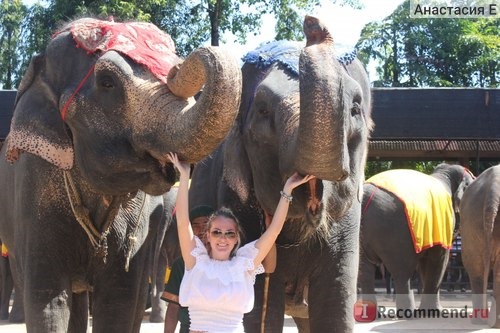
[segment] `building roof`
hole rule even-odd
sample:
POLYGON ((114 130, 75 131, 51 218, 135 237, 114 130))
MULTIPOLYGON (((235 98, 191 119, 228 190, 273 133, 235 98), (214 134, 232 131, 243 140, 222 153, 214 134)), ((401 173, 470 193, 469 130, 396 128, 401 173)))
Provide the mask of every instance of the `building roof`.
MULTIPOLYGON (((371 135, 368 158, 395 159, 450 159, 479 158, 500 159, 500 89, 486 88, 372 88, 372 116, 375 126, 371 135)), ((4 140, 9 132, 16 90, 0 90, 0 141, 4 140)))
POLYGON ((472 159, 477 158, 496 159, 500 159, 500 140, 445 140, 441 139, 429 140, 371 140, 369 144, 369 157, 377 159, 384 159, 388 160, 395 159, 433 160, 454 159, 472 159))
POLYGON ((399 159, 397 158, 412 159, 479 158, 500 158, 500 89, 486 88, 372 88, 372 116, 375 126, 370 139, 369 158, 399 159))

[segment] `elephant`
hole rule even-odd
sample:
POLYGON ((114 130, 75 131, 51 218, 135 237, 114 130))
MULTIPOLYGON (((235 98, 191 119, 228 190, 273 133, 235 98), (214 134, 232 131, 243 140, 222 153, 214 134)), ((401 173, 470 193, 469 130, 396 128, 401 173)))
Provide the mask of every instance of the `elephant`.
POLYGON ((53 35, 44 52, 33 57, 18 89, 10 131, 1 151, 0 172, 0 237, 9 249, 15 284, 23 293, 27 332, 86 332, 88 325, 88 292, 92 291, 93 332, 139 332, 146 305, 151 248, 164 212, 163 195, 175 184, 176 173, 166 154, 176 151, 181 159, 194 164, 214 150, 228 133, 237 115, 241 92, 241 70, 237 61, 229 51, 218 47, 204 47, 194 50, 184 61, 177 56, 171 37, 150 23, 138 22, 124 23, 85 18, 68 22, 53 35), (203 87, 197 101, 192 97, 203 87))
POLYGON ((446 269, 453 236, 456 210, 464 191, 473 180, 473 175, 463 166, 442 163, 437 166, 430 175, 412 170, 397 169, 385 171, 368 179, 364 185, 360 237, 360 264, 358 281, 361 301, 370 301, 376 303, 374 288, 375 266, 383 264, 394 280, 396 296, 396 308, 415 310, 415 302, 410 286, 410 280, 416 269, 419 274, 422 287, 421 309, 441 309, 439 298, 439 287, 446 269), (436 230, 438 224, 440 232, 432 233, 428 228, 436 230), (423 218, 422 224, 416 224, 419 216, 423 218), (418 230, 428 231, 425 236, 418 230))
POLYGON ((496 328, 500 328, 500 311, 498 306, 494 303, 488 314, 486 292, 489 273, 493 269, 493 295, 496 302, 500 301, 500 217, 498 213, 500 208, 500 165, 496 165, 482 172, 466 190, 460 203, 460 231, 462 239, 462 259, 465 269, 468 273, 472 291, 473 311, 472 319, 474 323, 484 323, 487 317, 490 325, 496 328))
POLYGON ((310 174, 317 177, 295 189, 285 225, 277 240, 277 267, 274 273, 256 278, 254 309, 243 317, 246 332, 261 332, 261 322, 264 315, 265 332, 283 332, 285 295, 297 300, 297 305, 302 307, 304 289, 308 286, 309 326, 310 332, 348 332, 353 330, 354 321, 352 313, 356 295, 359 225, 362 188, 368 136, 372 127, 371 114, 371 97, 368 76, 361 62, 353 56, 342 58, 336 56, 332 37, 326 25, 316 17, 306 16, 304 20, 306 43, 289 41, 268 43, 245 55, 242 69, 243 85, 240 109, 234 126, 218 149, 194 167, 189 194, 190 207, 205 204, 215 207, 228 207, 235 213, 244 229, 247 242, 258 238, 277 206, 285 180, 295 172, 303 175, 310 174), (264 291, 268 297, 264 304, 264 291))

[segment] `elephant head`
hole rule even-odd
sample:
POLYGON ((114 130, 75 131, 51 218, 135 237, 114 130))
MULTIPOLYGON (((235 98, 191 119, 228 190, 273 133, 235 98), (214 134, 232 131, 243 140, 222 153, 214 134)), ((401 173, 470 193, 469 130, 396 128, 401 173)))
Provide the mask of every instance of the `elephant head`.
POLYGON ((465 191, 470 184, 474 181, 475 177, 470 170, 460 165, 454 164, 441 163, 435 168, 430 175, 438 179, 445 184, 452 198, 452 202, 455 213, 459 213, 459 208, 462 197, 465 191))
POLYGON ((332 38, 327 28, 316 18, 307 15, 304 22, 304 29, 307 39, 306 45, 296 42, 279 42, 267 44, 247 55, 242 70, 244 79, 241 105, 238 118, 238 126, 232 130, 225 148, 224 176, 228 184, 243 200, 247 200, 250 193, 247 189, 252 188, 262 208, 269 213, 274 212, 279 199, 279 193, 287 177, 294 172, 316 175, 316 179, 295 189, 293 195, 294 199, 289 211, 289 218, 304 218, 317 228, 326 204, 329 218, 339 218, 351 207, 353 199, 359 196, 362 187, 368 135, 372 125, 370 115, 370 90, 367 75, 359 61, 352 59, 343 63, 336 57, 332 38))
POLYGON ((19 88, 10 132, 7 142, 7 158, 14 163, 23 151, 35 154, 65 171, 76 167, 93 188, 104 194, 123 194, 140 189, 150 194, 157 195, 166 192, 175 181, 175 173, 165 154, 175 150, 184 161, 197 162, 210 153, 226 135, 234 120, 240 102, 241 73, 237 62, 224 50, 214 47, 198 48, 184 61, 177 57, 173 43, 169 36, 150 23, 118 23, 87 19, 80 19, 69 24, 53 36, 44 53, 33 58, 19 88), (203 90, 196 102, 193 97, 203 86, 203 90))

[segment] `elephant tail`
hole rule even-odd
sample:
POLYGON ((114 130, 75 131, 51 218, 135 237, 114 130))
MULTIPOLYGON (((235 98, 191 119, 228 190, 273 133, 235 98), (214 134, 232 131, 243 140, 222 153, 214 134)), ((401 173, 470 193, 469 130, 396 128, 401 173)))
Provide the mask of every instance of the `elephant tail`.
POLYGON ((483 224, 484 231, 487 235, 491 236, 493 232, 495 225, 495 220, 497 216, 499 210, 500 204, 500 196, 488 195, 484 203, 483 210, 483 220, 484 226, 483 224))

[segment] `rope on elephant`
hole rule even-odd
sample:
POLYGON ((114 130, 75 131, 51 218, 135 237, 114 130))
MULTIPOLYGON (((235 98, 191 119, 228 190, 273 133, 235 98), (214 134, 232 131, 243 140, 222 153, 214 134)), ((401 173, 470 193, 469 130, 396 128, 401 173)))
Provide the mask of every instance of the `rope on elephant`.
POLYGON ((75 186, 74 181, 71 175, 68 171, 64 170, 63 173, 65 187, 71 208, 74 215, 77 221, 86 233, 93 247, 96 248, 98 245, 97 237, 101 236, 92 223, 90 219, 88 210, 83 205, 80 197, 77 191, 75 186))
MULTIPOLYGON (((91 244, 95 250, 95 254, 101 256, 104 263, 106 263, 107 253, 107 237, 110 231, 111 224, 114 220, 114 212, 110 213, 104 224, 103 232, 99 232, 95 227, 90 217, 89 211, 83 204, 70 171, 63 170, 63 175, 65 188, 72 211, 75 218, 87 235, 91 244)), ((116 204, 113 211, 117 210, 116 204)))

